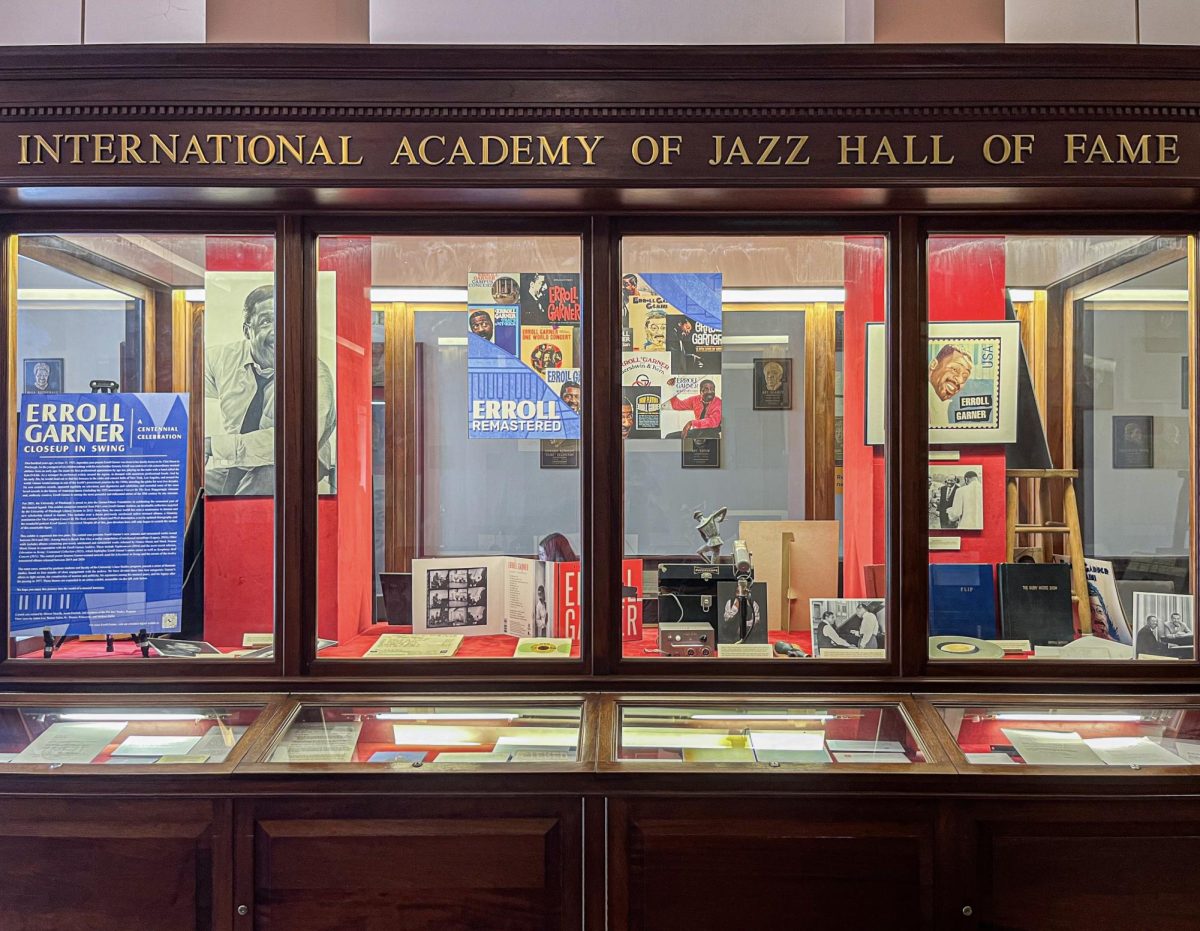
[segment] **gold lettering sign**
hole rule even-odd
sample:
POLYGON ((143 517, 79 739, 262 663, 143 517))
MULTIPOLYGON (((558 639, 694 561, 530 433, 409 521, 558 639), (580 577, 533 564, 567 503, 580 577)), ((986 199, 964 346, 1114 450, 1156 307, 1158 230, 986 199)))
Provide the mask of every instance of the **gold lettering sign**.
POLYGON ((450 139, 442 135, 428 135, 414 139, 407 135, 401 137, 390 162, 391 166, 449 166, 458 165, 497 166, 504 165, 537 166, 576 165, 595 166, 596 149, 605 136, 563 136, 553 137, 518 134, 505 136, 488 134, 473 138, 461 136, 450 139))
POLYGON ((837 132, 838 127, 805 133, 798 130, 811 127, 780 127, 777 133, 727 131, 718 124, 685 132, 641 132, 638 126, 611 130, 612 135, 577 133, 546 134, 492 129, 486 133, 464 133, 461 123, 452 130, 408 132, 411 127, 373 126, 356 137, 350 133, 169 131, 31 132, 15 134, 16 165, 49 173, 74 166, 146 166, 280 168, 358 168, 370 178, 410 176, 413 180, 436 173, 475 172, 498 168, 547 173, 605 166, 611 173, 633 175, 666 167, 681 178, 796 177, 904 177, 907 169, 920 178, 952 174, 955 179, 969 181, 972 169, 1059 174, 1086 174, 1089 167, 1124 166, 1130 176, 1140 167, 1181 165, 1191 134, 1137 132, 1043 130, 1041 140, 1036 133, 992 126, 959 127, 951 141, 940 132, 837 132))
POLYGON ((19 165, 86 164, 103 164, 255 165, 350 166, 363 164, 363 156, 353 157, 351 135, 339 135, 332 145, 322 135, 208 134, 203 135, 111 133, 52 133, 19 135, 19 165))

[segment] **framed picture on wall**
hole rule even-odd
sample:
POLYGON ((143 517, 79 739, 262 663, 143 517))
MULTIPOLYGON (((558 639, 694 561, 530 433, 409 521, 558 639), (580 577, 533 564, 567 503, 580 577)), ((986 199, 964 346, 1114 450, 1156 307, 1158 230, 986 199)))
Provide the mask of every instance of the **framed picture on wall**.
POLYGON ((1113 416, 1112 421, 1112 469, 1150 469, 1154 467, 1154 417, 1147 415, 1134 415, 1132 416, 1113 416))
MULTIPOLYGON (((932 445, 1006 444, 1017 441, 1017 393, 1020 345, 1020 324, 1016 321, 962 321, 930 324, 926 355, 929 426, 928 442, 932 445)), ((871 323, 867 325, 866 418, 866 444, 881 445, 884 441, 886 354, 884 324, 871 323)))
POLYGON ((754 376, 753 410, 790 410, 792 406, 792 358, 754 358, 754 376))
POLYGON ((55 394, 64 392, 64 374, 65 364, 63 358, 30 358, 23 360, 24 374, 23 392, 29 394, 55 394))

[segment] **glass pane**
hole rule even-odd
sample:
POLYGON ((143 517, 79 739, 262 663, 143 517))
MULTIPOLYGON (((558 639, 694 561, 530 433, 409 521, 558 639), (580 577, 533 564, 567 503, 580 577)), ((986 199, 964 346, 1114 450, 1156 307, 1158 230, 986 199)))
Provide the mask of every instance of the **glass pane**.
POLYGON ((580 439, 581 372, 583 363, 580 242, 572 236, 335 236, 318 240, 319 404, 319 655, 323 658, 567 658, 579 656, 580 439))
POLYGON ((133 707, 77 706, 56 708, 32 706, 0 708, 0 764, 90 764, 127 765, 149 764, 208 765, 222 764, 262 711, 263 705, 205 707, 199 704, 186 706, 133 707))
POLYGON ((626 658, 675 657, 738 659, 800 658, 882 660, 888 655, 884 557, 886 524, 883 435, 885 353, 867 338, 885 319, 886 240, 879 236, 698 236, 628 236, 622 241, 621 380, 625 472, 623 653, 626 658), (878 416, 864 436, 864 405, 878 416))
POLYGON ((929 431, 930 657, 937 661, 975 659, 1175 662, 1194 660, 1191 497, 1193 334, 1187 240, 1180 237, 995 236, 929 239, 929 431))
POLYGON ((380 706, 363 703, 351 705, 303 705, 267 759, 272 763, 383 763, 397 765, 502 763, 535 764, 574 762, 578 760, 581 705, 564 703, 541 706, 457 705, 380 706))
POLYGON ((9 655, 22 661, 150 658, 199 659, 233 655, 260 659, 274 632, 275 243, 272 236, 66 234, 19 236, 16 321, 17 395, 9 411, 14 467, 9 655))
POLYGON ((839 764, 861 765, 923 763, 926 756, 899 705, 829 705, 779 704, 763 702, 740 705, 621 706, 618 760, 712 763, 839 764))
POLYGON ((1200 710, 1119 705, 1082 707, 1068 703, 1037 705, 967 705, 938 706, 938 710, 969 764, 999 765, 1171 766, 1194 765, 1200 761, 1200 710))

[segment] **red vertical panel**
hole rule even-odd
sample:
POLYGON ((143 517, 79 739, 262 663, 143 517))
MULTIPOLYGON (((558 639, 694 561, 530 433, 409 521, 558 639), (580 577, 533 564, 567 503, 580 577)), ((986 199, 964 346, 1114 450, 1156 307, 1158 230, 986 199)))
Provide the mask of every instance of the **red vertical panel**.
MULTIPOLYGON (((944 237, 930 239, 928 251, 928 274, 929 318, 933 321, 1003 320, 1005 315, 1005 246, 1003 237, 974 238, 944 237)), ((983 531, 956 531, 963 543, 960 551, 930 551, 930 562, 997 564, 1004 561, 1006 540, 1005 475, 1005 452, 1003 446, 970 446, 959 447, 962 464, 978 463, 983 465, 984 527, 983 531)))
POLYGON ((866 323, 884 321, 886 259, 884 239, 877 237, 847 237, 844 254, 845 298, 843 322, 843 417, 843 597, 861 597, 865 595, 862 566, 884 563, 886 548, 886 483, 883 448, 865 445, 866 323))
MULTIPOLYGON (((217 646, 241 647, 243 632, 273 632, 274 611, 274 499, 269 497, 218 497, 206 499, 205 507, 205 639, 217 646)), ((210 272, 260 272, 273 270, 275 259, 274 239, 270 237, 208 236, 206 243, 206 269, 210 272)))
POLYGON ((336 274, 337 402, 337 494, 320 498, 318 505, 318 636, 341 641, 353 636, 373 622, 373 570, 372 379, 372 335, 370 306, 371 250, 369 237, 322 237, 319 242, 318 271, 336 274))

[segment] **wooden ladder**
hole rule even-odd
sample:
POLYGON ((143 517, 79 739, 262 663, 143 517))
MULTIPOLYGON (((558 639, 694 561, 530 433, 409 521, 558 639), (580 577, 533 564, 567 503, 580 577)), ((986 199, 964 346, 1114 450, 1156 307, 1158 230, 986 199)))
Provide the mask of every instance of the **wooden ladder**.
POLYGON ((1078 470, 1062 469, 1008 469, 1006 473, 1007 483, 1006 560, 1012 563, 1019 537, 1026 536, 1040 536, 1044 562, 1054 562, 1053 538, 1061 537, 1065 538, 1065 550, 1070 560, 1072 599, 1076 609, 1076 635, 1090 631, 1090 613, 1083 545, 1074 481, 1078 476, 1078 470), (1041 522, 1020 523, 1021 481, 1033 481, 1033 493, 1039 503, 1041 522), (1063 482, 1063 521, 1051 521, 1051 484, 1056 481, 1063 482))

